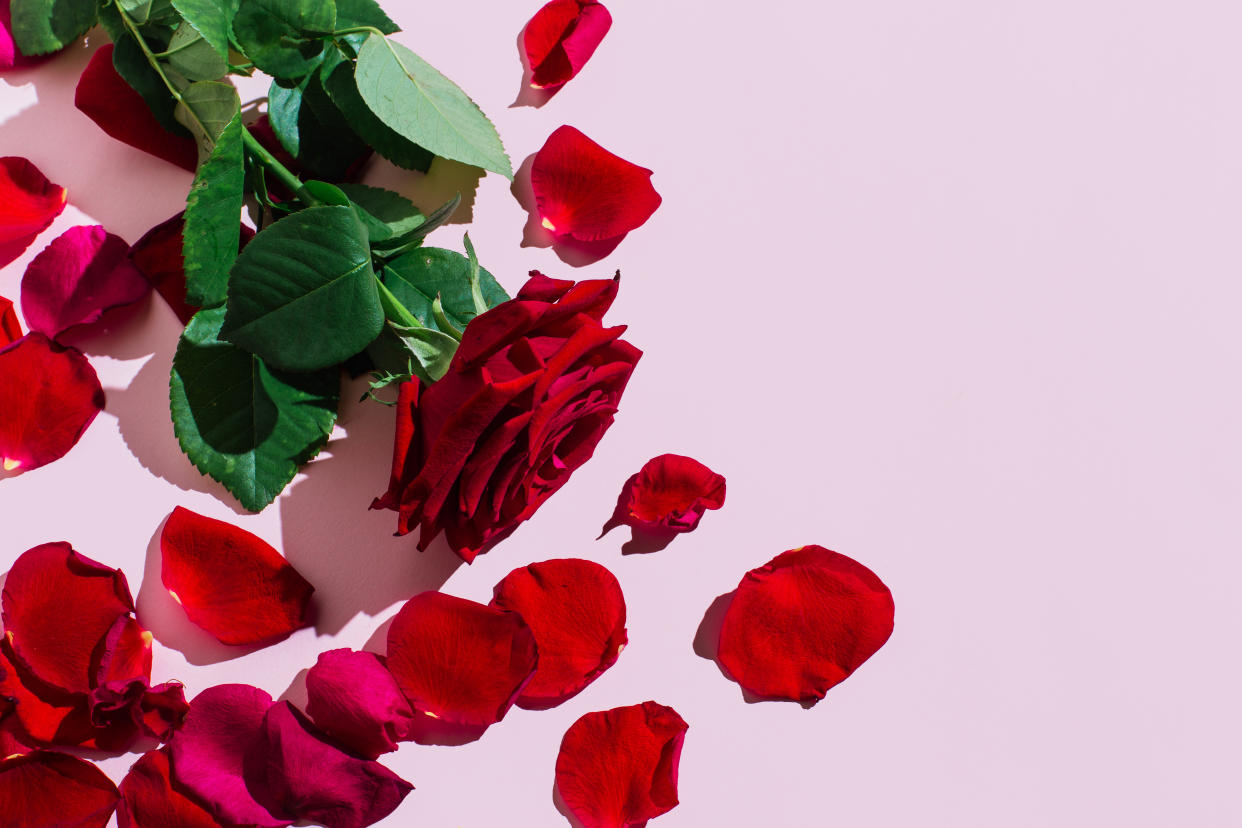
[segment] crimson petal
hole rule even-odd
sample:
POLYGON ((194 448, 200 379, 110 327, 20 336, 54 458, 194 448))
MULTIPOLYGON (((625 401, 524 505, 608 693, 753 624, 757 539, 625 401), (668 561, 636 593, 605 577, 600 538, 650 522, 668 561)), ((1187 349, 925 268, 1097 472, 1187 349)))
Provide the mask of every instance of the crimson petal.
POLYGON ((95 729, 90 719, 88 695, 70 693, 38 679, 16 658, 6 638, 0 641, 0 671, 5 674, 0 680, 0 695, 11 702, 13 710, 0 724, 0 728, 4 733, 0 741, 29 745, 94 746, 95 729))
POLYGON ((26 158, 11 156, 0 158, 0 244, 5 244, 34 236, 46 229, 63 210, 67 200, 67 193, 65 189, 50 182, 36 166, 26 158))
POLYGON ((66 754, 42 751, 0 760, 0 801, 3 805, 4 824, 13 828, 105 828, 116 808, 119 796, 116 786, 92 763, 66 754))
POLYGON ((556 789, 568 810, 587 828, 640 828, 649 820, 667 812, 678 804, 677 785, 679 759, 688 724, 671 708, 649 701, 641 704, 586 714, 576 721, 565 734, 556 763, 556 789))
POLYGON ((537 11, 523 31, 523 47, 532 72, 531 85, 537 89, 558 88, 576 76, 593 54, 612 24, 611 15, 603 5, 595 0, 552 0, 537 11))
POLYGON ((341 744, 363 756, 372 759, 397 749, 397 743, 410 739, 414 713, 380 655, 338 648, 321 654, 306 676, 307 712, 317 727, 341 744))
POLYGON ((760 698, 792 700, 814 705, 828 690, 848 677, 886 642, 894 628, 894 602, 888 587, 868 568, 846 556, 813 544, 783 553, 767 564, 745 575, 725 613, 721 629, 719 649, 719 663, 744 688, 760 698))
POLYGON ((722 508, 725 500, 726 479, 693 458, 672 454, 664 454, 647 462, 638 473, 627 481, 619 502, 619 519, 632 527, 646 530, 676 533, 688 532, 696 528, 705 511, 722 508))
POLYGON ((404 695, 417 711, 456 725, 485 727, 501 720, 534 674, 537 661, 536 642, 529 626, 516 614, 437 592, 425 592, 410 599, 395 617, 388 634, 388 667, 404 695))
POLYGON ((578 693, 614 664, 627 642, 625 601, 620 585, 609 570, 594 562, 578 559, 563 559, 536 563, 510 573, 495 587, 492 606, 518 613, 531 628, 538 648, 538 666, 534 676, 517 700, 518 706, 530 709, 543 709, 557 705, 578 693))
POLYGON ((0 349, 23 337, 19 320, 17 318, 12 301, 0 296, 0 349))
POLYGON ((168 519, 161 535, 163 584, 186 611, 190 620, 226 645, 249 645, 280 638, 308 625, 306 620, 307 608, 314 589, 270 544, 238 527, 177 507, 168 519))
POLYGON ((117 810, 119 828, 217 828, 222 828, 219 822, 172 780, 169 758, 164 750, 148 752, 133 765, 119 787, 121 800, 117 810))
MULTIPOLYGON (((131 247, 129 255, 132 262, 151 285, 165 300, 183 324, 187 324, 199 309, 186 303, 186 278, 184 268, 183 249, 184 211, 151 229, 131 247)), ((254 229, 241 224, 239 250, 255 235, 254 229)))

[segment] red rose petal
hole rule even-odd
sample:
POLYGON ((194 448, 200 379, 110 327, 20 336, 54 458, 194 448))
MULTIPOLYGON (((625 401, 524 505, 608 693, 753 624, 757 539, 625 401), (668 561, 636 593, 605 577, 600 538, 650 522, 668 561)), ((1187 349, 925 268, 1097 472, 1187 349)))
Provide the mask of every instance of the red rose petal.
POLYGON ((744 576, 726 611, 720 633, 719 662, 742 687, 761 698, 792 700, 814 705, 827 691, 850 675, 888 640, 894 626, 894 604, 890 591, 872 571, 847 556, 813 545, 786 552, 744 576))
POLYGON ((164 749, 147 753, 133 765, 119 787, 121 800, 117 810, 119 828, 222 828, 221 824, 172 780, 169 759, 164 749))
POLYGON ((153 657, 153 637, 131 616, 127 615, 118 618, 106 635, 95 681, 96 686, 117 682, 125 683, 137 679, 150 680, 153 657))
POLYGON ((8 718, 0 723, 12 739, 31 745, 94 746, 95 729, 90 721, 89 700, 85 694, 72 694, 39 680, 14 655, 7 639, 0 641, 0 669, 6 674, 0 681, 0 696, 12 700, 14 709, 8 718))
POLYGON ((606 8, 595 0, 551 0, 532 17, 523 32, 523 45, 532 73, 531 84, 535 89, 555 88, 565 84, 579 72, 592 55, 611 26, 612 18, 606 8))
POLYGON ((161 535, 163 584, 186 611, 190 620, 227 645, 248 645, 280 638, 308 625, 305 614, 314 589, 270 544, 238 527, 177 507, 168 519, 161 535))
POLYGON ((0 419, 0 462, 6 472, 38 468, 60 458, 72 448, 105 404, 104 393, 94 369, 82 354, 75 349, 62 347, 41 334, 33 333, 0 350, 0 410, 5 413, 0 419))
POLYGON ((338 648, 321 654, 306 676, 308 699, 306 710, 316 726, 342 745, 370 759, 397 749, 397 743, 410 739, 415 714, 380 655, 338 648))
POLYGON ((639 472, 627 481, 619 502, 619 519, 632 527, 651 531, 688 532, 696 528, 705 511, 722 508, 725 500, 726 479, 695 459, 674 454, 664 454, 647 462, 639 472))
POLYGON ((531 169, 531 183, 541 224, 555 235, 591 242, 621 237, 645 223, 663 201, 651 184, 652 171, 629 162, 606 150, 573 127, 562 126, 553 133, 535 156, 531 169))
POLYGON ((535 638, 521 616, 438 592, 425 592, 410 599, 395 617, 388 634, 388 667, 404 694, 416 711, 453 724, 484 727, 501 720, 533 675, 537 660, 535 638))
POLYGON ((642 704, 586 714, 576 721, 565 734, 556 763, 556 788, 565 806, 587 828, 640 828, 649 820, 667 812, 678 804, 677 789, 678 765, 687 724, 673 709, 648 700, 642 704))
POLYGON ((495 587, 492 606, 518 613, 531 628, 538 648, 538 666, 534 676, 517 700, 518 706, 531 709, 543 709, 557 705, 578 693, 614 664, 628 640, 625 627, 626 609, 621 587, 611 572, 597 563, 579 559, 561 559, 537 563, 511 572, 495 587))
POLYGON ((64 188, 51 183, 34 164, 25 158, 12 156, 0 158, 0 245, 32 237, 46 229, 63 210, 67 201, 67 193, 64 188))
POLYGON ((198 152, 195 142, 189 135, 177 135, 168 131, 157 121, 144 100, 116 71, 113 64, 113 45, 109 43, 96 50, 82 74, 76 89, 75 106, 90 118, 109 136, 192 172, 197 169, 198 152))
POLYGON ((23 334, 12 301, 0 296, 0 348, 12 343, 21 338, 23 334))
POLYGON ((93 763, 61 753, 38 751, 0 761, 0 803, 5 826, 19 828, 106 828, 120 797, 116 787, 93 763))
POLYGON ((105 231, 103 226, 74 226, 57 238, 31 261, 22 280, 21 291, 22 312, 30 329, 54 338, 75 326, 95 322, 107 310, 136 302, 149 292, 150 285, 128 258, 129 245, 120 238, 105 231))

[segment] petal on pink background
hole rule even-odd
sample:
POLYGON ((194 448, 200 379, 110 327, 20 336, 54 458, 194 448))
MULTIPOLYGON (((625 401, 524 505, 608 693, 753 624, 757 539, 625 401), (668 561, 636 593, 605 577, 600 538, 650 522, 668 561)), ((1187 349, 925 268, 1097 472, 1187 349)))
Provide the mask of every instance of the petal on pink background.
POLYGON ((37 751, 21 756, 11 757, 0 762, 0 803, 5 824, 14 828, 106 828, 120 798, 116 786, 93 763, 62 753, 37 751))
POLYGON ((117 810, 118 828, 222 828, 221 824, 203 807, 172 780, 170 763, 165 750, 148 752, 133 765, 119 787, 121 800, 117 810))
POLYGON ((726 479, 693 458, 672 454, 664 454, 647 462, 639 472, 627 481, 619 502, 618 519, 632 527, 651 531, 688 532, 696 528, 705 511, 722 508, 725 500, 726 479))
POLYGON ((322 653, 305 678, 308 697, 306 711, 317 727, 339 743, 361 755, 372 759, 397 749, 397 743, 410 739, 414 713, 380 655, 338 648, 322 653))
POLYGON ((67 193, 64 188, 50 182, 37 167, 26 158, 11 156, 0 158, 0 245, 32 237, 46 229, 63 210, 67 201, 67 193))
POLYGON ((523 31, 523 46, 531 72, 531 85, 537 89, 558 88, 576 76, 596 50, 611 26, 612 17, 603 5, 595 0, 551 0, 534 15, 523 31))
POLYGON ((130 246, 123 240, 96 225, 73 227, 54 240, 30 262, 21 283, 21 300, 23 314, 30 329, 54 339, 72 327, 96 322, 107 310, 137 302, 151 289, 149 283, 128 257, 130 246))
POLYGON ((0 295, 0 349, 21 338, 23 334, 12 301, 0 295))

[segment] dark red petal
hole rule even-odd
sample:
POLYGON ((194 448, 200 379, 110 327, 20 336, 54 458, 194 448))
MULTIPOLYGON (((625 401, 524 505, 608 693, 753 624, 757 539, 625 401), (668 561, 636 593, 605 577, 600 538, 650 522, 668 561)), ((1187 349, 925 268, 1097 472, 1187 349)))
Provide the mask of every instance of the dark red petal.
POLYGON ((121 799, 117 812, 119 828, 221 828, 221 824, 172 780, 170 762, 164 749, 147 753, 133 765, 119 787, 121 799))
POLYGON ((94 370, 82 354, 75 349, 62 347, 41 334, 33 333, 0 350, 0 409, 4 414, 0 419, 0 461, 5 471, 28 470, 40 467, 60 458, 72 448, 105 404, 105 395, 94 370))
POLYGON ((320 738, 306 719, 287 702, 279 702, 269 710, 264 722, 264 740, 261 750, 262 762, 256 763, 254 773, 247 768, 252 790, 260 790, 262 798, 272 812, 336 828, 365 828, 391 814, 414 787, 377 762, 351 756, 320 738))
POLYGON ((629 162, 606 150, 573 127, 562 126, 553 133, 535 156, 531 169, 531 182, 541 223, 554 234, 584 241, 598 241, 622 236, 644 224, 660 205, 662 199, 650 183, 652 171, 629 162))
MULTIPOLYGON (((187 324, 199 308, 187 304, 183 252, 184 213, 182 212, 148 231, 130 250, 130 259, 155 290, 162 296, 183 324, 187 324)), ((240 228, 239 250, 255 235, 254 230, 243 224, 240 228)))
POLYGON ((587 828, 640 828, 649 820, 667 812, 678 804, 677 791, 678 765, 687 724, 673 709, 650 701, 641 704, 586 714, 576 721, 564 735, 556 765, 556 788, 565 806, 587 828))
POLYGON ((227 645, 248 645, 275 639, 307 626, 306 611, 314 589, 270 544, 238 527, 177 507, 167 520, 161 538, 163 584, 186 611, 190 620, 227 645))
MULTIPOLYGON (((415 376, 400 385, 396 405, 394 453, 388 492, 374 499, 370 508, 374 510, 380 509, 399 510, 401 495, 404 488, 403 480, 416 476, 423 462, 419 439, 416 439, 416 423, 421 385, 415 376)), ((405 534, 410 530, 402 526, 398 534, 405 534)))
POLYGON ((519 707, 541 709, 557 705, 581 691, 614 663, 627 642, 625 601, 620 585, 609 570, 594 562, 578 559, 561 559, 536 563, 512 572, 496 585, 491 605, 518 613, 531 628, 538 648, 538 667, 533 678, 516 701, 519 707))
POLYGON ((5 825, 14 828, 106 828, 117 805, 119 796, 116 786, 93 763, 61 753, 38 751, 23 756, 11 757, 0 762, 0 813, 5 825))
POLYGON ((72 327, 95 322, 107 310, 136 302, 148 293, 150 285, 128 258, 129 245, 120 238, 105 231, 102 226, 74 226, 57 238, 31 261, 22 280, 21 291, 22 312, 30 329, 55 338, 72 327))
POLYGON ((594 0, 552 0, 540 9, 528 23, 523 33, 523 44, 532 73, 531 85, 535 88, 550 88, 559 87, 574 77, 590 58, 611 26, 612 18, 606 8, 594 0))
POLYGON ((175 731, 181 727, 189 711, 189 705, 184 696, 184 687, 178 682, 168 682, 148 689, 143 695, 137 710, 137 722, 144 734, 161 742, 169 740, 175 731))
POLYGON ((306 710, 316 726, 337 742, 361 755, 372 759, 397 749, 397 743, 410 739, 414 713, 382 658, 375 653, 338 649, 322 653, 305 678, 308 700, 306 710))
POLYGON ((67 200, 67 193, 64 188, 51 183, 34 164, 24 157, 0 157, 0 244, 12 242, 30 237, 45 230, 63 210, 67 200))
POLYGON ((535 638, 526 623, 518 615, 438 592, 425 592, 410 599, 396 616, 388 632, 388 667, 404 694, 416 711, 453 724, 484 727, 501 720, 533 675, 537 661, 535 638))
POLYGON ((22 337, 22 330, 11 300, 0 296, 0 349, 22 337))
POLYGON ((96 50, 78 82, 75 97, 75 106, 90 118, 109 136, 192 172, 196 169, 198 157, 195 141, 188 135, 177 135, 168 131, 157 121, 144 100, 116 71, 113 64, 113 45, 109 43, 96 50))
POLYGON ((720 632, 719 662, 742 687, 759 697, 815 703, 832 687, 844 680, 886 642, 894 627, 894 604, 890 591, 873 572, 853 559, 814 544, 782 553, 766 565, 746 573, 725 614, 720 632))
POLYGON ((676 533, 692 531, 697 526, 705 511, 722 508, 725 500, 726 484, 725 478, 693 458, 672 454, 664 454, 647 462, 638 474, 628 480, 621 497, 623 508, 621 519, 632 527, 651 530, 663 530, 676 533))
POLYGON ((14 710, 0 724, 10 740, 30 745, 54 745, 73 746, 93 744, 95 729, 91 722, 87 695, 69 693, 36 678, 14 655, 7 639, 0 640, 0 667, 6 674, 0 681, 0 695, 12 702, 14 710))

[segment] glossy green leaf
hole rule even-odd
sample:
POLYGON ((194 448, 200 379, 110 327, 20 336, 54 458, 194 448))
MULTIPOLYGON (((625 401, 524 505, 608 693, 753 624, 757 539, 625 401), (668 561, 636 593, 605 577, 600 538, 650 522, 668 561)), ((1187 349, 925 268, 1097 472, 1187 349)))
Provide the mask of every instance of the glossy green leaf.
POLYGON ((30 56, 45 54, 60 50, 84 35, 97 22, 99 0, 13 0, 10 6, 10 27, 16 46, 22 54, 30 56))
POLYGON ((371 27, 379 30, 387 34, 393 34, 400 31, 399 27, 393 22, 374 0, 336 0, 337 12, 336 29, 341 30, 358 27, 371 27))
POLYGON ((314 457, 326 443, 336 419, 339 391, 339 373, 333 369, 312 373, 292 374, 271 370, 257 357, 217 338, 225 313, 223 307, 201 311, 193 318, 181 338, 173 362, 170 386, 171 413, 175 432, 183 452, 201 472, 223 484, 248 510, 259 511, 272 502, 293 478, 299 467, 314 457))
POLYGON ((187 22, 183 22, 174 33, 165 52, 167 65, 191 81, 203 81, 214 80, 224 77, 228 72, 228 63, 196 29, 187 22))
POLYGON ((240 114, 236 114, 218 137, 210 155, 199 167, 187 199, 184 234, 184 267, 186 278, 186 296, 189 304, 200 307, 214 307, 225 301, 230 269, 238 255, 240 222, 244 193, 244 155, 240 114))
POLYGON ((447 373, 459 344, 458 340, 436 329, 424 327, 409 327, 387 322, 380 336, 368 346, 366 352, 378 372, 391 375, 411 374, 428 383, 437 381, 447 373))
POLYGON ((389 127, 374 114, 360 95, 356 86, 353 63, 344 60, 338 51, 332 50, 321 71, 323 84, 335 106, 344 117, 346 122, 359 138, 381 155, 396 165, 405 169, 427 173, 435 156, 389 127))
POLYGON ((152 0, 117 0, 117 4, 121 7, 133 22, 139 25, 145 24, 148 20, 150 15, 152 4, 152 0))
POLYGON ((232 270, 228 290, 228 312, 221 337, 260 356, 272 366, 287 370, 312 371, 340 363, 362 350, 379 335, 384 321, 365 228, 350 207, 322 206, 305 209, 280 220, 258 234, 243 250, 232 270))
POLYGON ((231 26, 238 9, 238 0, 172 0, 171 4, 180 14, 207 42, 220 58, 227 59, 231 26))
POLYGON ((368 147, 356 134, 324 89, 318 74, 311 74, 295 86, 274 82, 269 93, 268 114, 273 130, 283 146, 298 162, 300 166, 312 175, 326 180, 340 180, 347 177, 351 170, 368 152, 368 147))
POLYGON ((421 222, 411 230, 386 242, 381 243, 373 242, 376 256, 389 260, 397 258, 420 246, 426 236, 447 222, 460 204, 460 193, 426 217, 425 221, 421 222))
POLYGON ((372 246, 381 245, 403 237, 425 223, 427 219, 411 201, 390 190, 359 184, 346 184, 338 185, 352 203, 359 208, 359 215, 367 229, 372 246))
MULTIPOLYGON (((431 306, 438 294, 441 298, 445 315, 453 326, 459 330, 464 330, 469 321, 477 315, 471 288, 471 266, 468 258, 453 251, 437 248, 420 248, 387 263, 382 272, 383 282, 400 302, 422 323, 430 328, 440 329, 431 306)), ((487 270, 479 269, 478 280, 480 292, 489 307, 493 307, 510 298, 487 270)))
POLYGON ((175 114, 178 121, 191 131, 198 143, 200 163, 210 155, 218 137, 239 112, 240 104, 236 90, 230 83, 223 81, 202 81, 190 84, 182 93, 182 100, 177 106, 175 114))
POLYGON ((319 36, 333 32, 336 20, 336 10, 334 0, 241 0, 233 22, 233 30, 239 44, 258 68, 269 75, 286 80, 301 78, 317 68, 325 43, 319 36))
POLYGON ((314 180, 304 182, 300 192, 324 205, 350 207, 352 210, 352 203, 346 194, 336 185, 326 182, 314 180))

